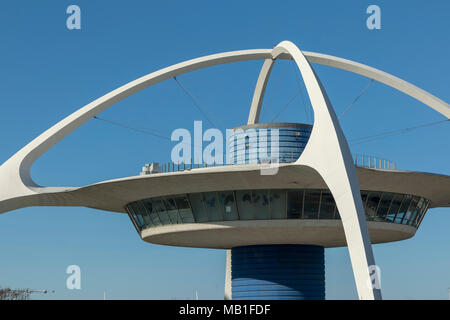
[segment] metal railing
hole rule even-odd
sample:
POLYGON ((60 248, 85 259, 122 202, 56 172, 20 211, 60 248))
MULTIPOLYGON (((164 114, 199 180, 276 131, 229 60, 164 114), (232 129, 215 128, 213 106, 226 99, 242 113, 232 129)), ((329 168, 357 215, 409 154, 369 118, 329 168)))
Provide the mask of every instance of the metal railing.
POLYGON ((354 162, 355 166, 369 168, 380 169, 391 170, 395 170, 398 168, 397 167, 395 163, 391 161, 386 159, 368 155, 359 154, 355 154, 354 157, 354 162))
MULTIPOLYGON (((216 163, 206 164, 208 163, 197 164, 192 162, 188 164, 189 163, 179 163, 167 162, 169 163, 158 164, 157 169, 153 171, 149 171, 148 169, 151 165, 145 165, 141 174, 142 175, 154 173, 164 173, 177 172, 195 169, 198 168, 216 167, 234 165, 245 165, 245 163, 216 163)), ((392 170, 396 170, 397 168, 396 164, 392 161, 382 158, 374 156, 359 154, 355 154, 353 158, 355 166, 360 167, 377 169, 392 170)), ((292 158, 291 161, 280 161, 280 163, 291 163, 296 161, 297 159, 292 158)))

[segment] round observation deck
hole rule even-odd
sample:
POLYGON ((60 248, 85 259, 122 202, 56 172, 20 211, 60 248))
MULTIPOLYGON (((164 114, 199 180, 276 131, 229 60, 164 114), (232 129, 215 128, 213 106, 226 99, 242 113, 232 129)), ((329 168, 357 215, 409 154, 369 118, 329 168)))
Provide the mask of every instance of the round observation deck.
MULTIPOLYGON (((346 246, 346 241, 340 216, 332 194, 328 189, 313 187, 322 178, 310 178, 306 172, 297 174, 294 182, 288 187, 283 187, 281 182, 290 181, 293 174, 283 173, 290 168, 281 167, 294 162, 300 157, 308 142, 313 127, 309 124, 289 123, 257 123, 233 128, 227 139, 227 146, 230 153, 231 167, 258 165, 264 163, 280 163, 280 171, 277 175, 261 178, 261 184, 248 189, 242 186, 250 181, 241 173, 234 174, 232 169, 228 174, 227 183, 215 174, 216 179, 224 181, 221 186, 207 191, 179 193, 150 197, 128 203, 125 208, 139 233, 144 240, 153 243, 182 246, 217 248, 232 248, 238 246, 286 244, 303 244, 327 247, 346 246), (281 183, 276 187, 278 179, 281 183)), ((429 201, 424 197, 398 192, 385 192, 368 189, 360 191, 373 244, 407 239, 413 236, 429 206, 429 201)), ((377 169, 392 169, 394 165, 389 161, 360 155, 354 157, 355 165, 377 169)), ((188 174, 194 178, 196 168, 183 165, 182 173, 188 174)), ((201 177, 196 183, 206 183, 201 177)))
MULTIPOLYGON (((216 191, 182 194, 145 199, 133 202, 126 206, 126 210, 143 239, 152 243, 185 246, 215 248, 230 248, 241 245, 272 244, 310 244, 331 247, 345 246, 346 242, 339 213, 329 190, 309 189, 254 189, 246 190, 216 191)), ((373 244, 407 239, 413 236, 428 207, 429 201, 423 198, 405 194, 371 191, 361 191, 369 231, 373 244)))

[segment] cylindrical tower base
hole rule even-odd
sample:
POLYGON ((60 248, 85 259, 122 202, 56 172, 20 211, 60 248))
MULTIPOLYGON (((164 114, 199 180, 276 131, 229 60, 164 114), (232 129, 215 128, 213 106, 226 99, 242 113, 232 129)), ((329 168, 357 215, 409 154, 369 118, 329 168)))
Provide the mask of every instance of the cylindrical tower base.
POLYGON ((325 300, 325 282, 324 247, 309 245, 257 245, 251 246, 236 247, 232 249, 231 258, 232 300, 325 300))

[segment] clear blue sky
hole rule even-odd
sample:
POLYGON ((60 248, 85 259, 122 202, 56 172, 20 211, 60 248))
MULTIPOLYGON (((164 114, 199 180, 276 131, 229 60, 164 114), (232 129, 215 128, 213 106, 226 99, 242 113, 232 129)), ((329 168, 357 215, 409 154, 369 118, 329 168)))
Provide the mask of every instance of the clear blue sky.
MULTIPOLYGON (((163 67, 198 56, 240 49, 269 48, 283 40, 292 40, 303 50, 327 53, 361 62, 379 68, 413 83, 446 101, 450 101, 449 84, 450 80, 449 1, 224 1, 58 1, 3 1, 0 11, 0 163, 52 125, 84 105, 127 82, 163 67), (367 30, 365 9, 371 4, 380 5, 382 14, 382 30, 367 30), (74 3, 81 7, 82 29, 70 31, 66 27, 66 7, 74 3)), ((223 299, 225 251, 181 248, 152 245, 141 241, 127 216, 84 208, 54 208, 38 207, 23 209, 0 215, 0 286, 56 289, 56 293, 45 298, 76 299, 100 299, 105 289, 109 298, 166 299, 195 298, 195 290, 203 299, 223 299), (82 272, 82 291, 70 291, 65 288, 66 266, 78 264, 82 272)), ((57 145, 35 163, 31 174, 39 184, 49 186, 80 186, 107 179, 136 175, 144 163, 153 161, 168 162, 172 143, 95 120, 91 120, 57 145)), ((381 268, 384 297, 388 299, 447 299, 450 283, 450 209, 431 209, 414 238, 401 242, 374 246, 376 261, 381 268)), ((261 61, 224 65, 180 76, 180 81, 229 128, 245 123, 261 61)), ((379 83, 374 83, 341 121, 348 140, 383 132, 443 120, 442 116, 419 102, 379 83)), ((159 130, 168 135, 176 128, 192 129, 194 120, 205 120, 174 81, 170 80, 143 91, 119 103, 100 115, 105 118, 159 130)), ((352 151, 380 156, 395 161, 399 168, 450 175, 450 128, 449 123, 359 145, 350 144, 352 151)), ((326 249, 326 298, 353 299, 356 295, 347 248, 326 249)), ((339 115, 368 83, 368 78, 321 66, 315 66, 339 115)), ((295 95, 297 88, 294 70, 288 61, 276 64, 268 89, 262 121, 269 121, 295 95)), ((305 122, 301 100, 297 98, 277 120, 305 122)))

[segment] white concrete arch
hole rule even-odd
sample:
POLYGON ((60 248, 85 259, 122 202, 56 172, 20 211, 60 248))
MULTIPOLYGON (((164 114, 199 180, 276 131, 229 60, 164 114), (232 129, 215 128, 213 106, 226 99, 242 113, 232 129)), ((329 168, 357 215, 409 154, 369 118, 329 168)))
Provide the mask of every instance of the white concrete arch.
MULTIPOLYGON (((265 59, 264 65, 260 74, 253 99, 248 123, 258 122, 263 97, 268 79, 274 60, 270 49, 256 49, 221 53, 198 58, 183 62, 157 71, 135 80, 101 97, 81 108, 58 123, 33 140, 0 166, 0 178, 7 183, 0 185, 0 201, 23 196, 49 192, 65 191, 70 188, 43 188, 37 185, 31 178, 30 169, 35 160, 67 135, 97 114, 105 110, 125 98, 152 85, 179 75, 203 68, 231 62, 265 59)), ((450 106, 443 101, 419 88, 400 79, 376 69, 348 60, 323 54, 310 52, 304 52, 305 57, 311 62, 327 65, 357 73, 377 80, 393 87, 423 102, 450 119, 450 106)), ((283 53, 276 58, 291 59, 291 54, 283 53)))
MULTIPOLYGON (((17 209, 17 205, 8 206, 4 201, 16 198, 24 199, 24 197, 48 193, 67 191, 74 188, 51 188, 38 186, 32 179, 30 175, 30 169, 33 163, 44 153, 70 133, 99 113, 107 109, 116 103, 146 88, 170 78, 196 70, 226 63, 270 58, 271 50, 259 49, 228 52, 210 55, 182 62, 157 71, 130 82, 115 90, 99 98, 76 111, 47 130, 24 147, 0 166, 0 198, 1 212, 17 209)), ((27 198, 27 206, 39 204, 38 197, 27 198)))
POLYGON ((247 125, 248 124, 254 124, 259 122, 260 113, 267 85, 270 75, 272 69, 274 65, 275 59, 266 59, 261 69, 257 82, 253 96, 247 125))
POLYGON ((311 103, 314 113, 314 125, 308 143, 296 164, 309 166, 319 173, 332 193, 342 220, 358 292, 360 299, 381 299, 381 290, 368 285, 370 278, 370 271, 369 266, 374 266, 375 262, 372 249, 355 168, 347 142, 333 108, 329 100, 325 90, 305 56, 292 42, 284 41, 274 48, 272 55, 275 60, 282 53, 290 54, 301 72, 311 103))
MULTIPOLYGON (((314 63, 328 66, 340 69, 364 76, 368 78, 373 79, 412 97, 428 106, 441 114, 450 120, 450 105, 444 101, 424 90, 393 75, 369 66, 353 61, 333 56, 320 53, 302 51, 304 55, 310 63, 314 63)), ((275 59, 267 59, 261 69, 254 92, 248 120, 248 124, 258 123, 263 100, 266 87, 275 59)), ((291 59, 290 55, 286 54, 277 58, 287 59, 291 59)))

